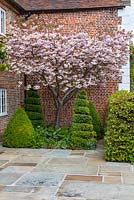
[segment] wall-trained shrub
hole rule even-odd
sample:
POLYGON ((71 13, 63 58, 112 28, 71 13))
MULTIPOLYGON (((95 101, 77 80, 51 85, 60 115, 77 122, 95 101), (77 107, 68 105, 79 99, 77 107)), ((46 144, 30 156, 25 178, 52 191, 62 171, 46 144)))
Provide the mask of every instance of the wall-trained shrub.
POLYGON ((95 132, 96 132, 98 140, 99 139, 103 138, 104 133, 102 125, 100 116, 93 103, 94 102, 89 101, 89 108, 92 119, 93 127, 95 132))
POLYGON ((105 136, 105 159, 109 161, 130 161, 130 157, 134 155, 134 93, 132 93, 125 91, 121 91, 114 94, 109 98, 109 104, 107 122, 107 126, 105 136))
POLYGON ((37 90, 31 89, 27 91, 26 104, 25 108, 26 112, 34 127, 40 126, 44 126, 44 121, 43 117, 41 104, 39 92, 37 90))
POLYGON ((87 97, 87 95, 85 91, 81 91, 77 96, 75 101, 74 108, 72 124, 72 126, 70 130, 71 132, 71 140, 73 145, 72 148, 77 149, 90 149, 94 147, 96 143, 96 134, 94 130, 93 129, 92 119, 90 113, 89 107, 89 103, 87 97))
POLYGON ((132 43, 130 46, 130 91, 133 92, 134 92, 134 46, 132 43))
POLYGON ((3 138, 3 146, 13 148, 22 148, 31 147, 35 147, 36 143, 36 138, 33 126, 26 113, 22 108, 18 108, 12 117, 4 133, 3 138))

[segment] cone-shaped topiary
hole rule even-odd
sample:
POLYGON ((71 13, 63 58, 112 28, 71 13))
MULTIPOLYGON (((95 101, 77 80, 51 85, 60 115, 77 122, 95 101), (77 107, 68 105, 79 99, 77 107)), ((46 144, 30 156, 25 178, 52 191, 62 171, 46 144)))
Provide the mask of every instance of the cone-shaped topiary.
POLYGON ((109 98, 109 107, 107 120, 107 124, 106 131, 104 139, 105 143, 105 159, 109 161, 115 161, 126 162, 130 161, 130 159, 134 158, 134 93, 132 93, 125 91, 121 91, 114 94, 109 98))
POLYGON ((96 134, 94 130, 93 129, 92 119, 90 113, 89 107, 89 103, 87 97, 87 95, 85 91, 81 91, 77 96, 74 107, 74 111, 72 124, 71 131, 71 139, 73 143, 73 147, 71 148, 78 149, 90 149, 94 146, 96 145, 96 134))
POLYGON ((98 112, 97 111, 94 105, 90 100, 89 103, 89 108, 92 119, 93 126, 94 128, 95 133, 96 132, 98 140, 99 139, 103 138, 104 133, 101 121, 101 119, 98 112))
POLYGON ((44 126, 44 121, 42 111, 41 105, 39 92, 36 90, 32 89, 27 91, 26 104, 25 108, 26 112, 34 127, 40 126, 44 126))
POLYGON ((35 145, 36 142, 34 129, 32 125, 32 124, 24 110, 22 108, 18 108, 12 117, 4 133, 3 138, 3 146, 4 146, 12 148, 23 148, 36 146, 35 145))

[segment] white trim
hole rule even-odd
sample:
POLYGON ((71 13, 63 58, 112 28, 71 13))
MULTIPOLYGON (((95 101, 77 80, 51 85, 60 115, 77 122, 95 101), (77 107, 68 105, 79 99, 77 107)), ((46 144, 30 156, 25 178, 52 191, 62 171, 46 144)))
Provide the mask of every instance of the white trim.
POLYGON ((3 109, 2 101, 0 101, 1 105, 0 106, 0 117, 3 116, 7 115, 7 90, 5 89, 0 89, 0 99, 2 99, 2 92, 4 95, 4 102, 5 110, 3 113, 2 109, 3 109))
MULTIPOLYGON (((129 31, 134 30, 134 7, 132 6, 126 6, 125 8, 121 9, 118 10, 118 16, 121 17, 122 21, 121 28, 127 30, 125 31, 129 31)), ((122 81, 119 85, 119 90, 126 90, 130 91, 130 61, 129 59, 127 65, 122 67, 123 72, 124 72, 122 76, 122 81)))
POLYGON ((5 35, 6 33, 6 11, 0 7, 0 34, 5 35), (2 32, 1 28, 2 30, 1 21, 2 23, 1 19, 1 15, 3 11, 3 16, 4 20, 3 24, 4 22, 3 27, 4 30, 2 32))

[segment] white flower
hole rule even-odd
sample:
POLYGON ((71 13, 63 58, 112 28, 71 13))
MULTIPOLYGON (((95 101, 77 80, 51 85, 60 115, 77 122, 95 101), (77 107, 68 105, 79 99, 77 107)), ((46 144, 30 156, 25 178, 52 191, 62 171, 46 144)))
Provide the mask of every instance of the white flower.
POLYGON ((26 90, 30 90, 31 89, 31 85, 27 85, 26 90))
POLYGON ((40 88, 40 86, 39 85, 35 85, 34 88, 35 90, 39 90, 40 88))

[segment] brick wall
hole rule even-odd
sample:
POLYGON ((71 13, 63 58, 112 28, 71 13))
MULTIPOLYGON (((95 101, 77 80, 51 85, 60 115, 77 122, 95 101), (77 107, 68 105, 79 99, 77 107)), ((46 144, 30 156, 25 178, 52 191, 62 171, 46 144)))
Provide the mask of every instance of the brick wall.
POLYGON ((89 33, 89 35, 93 35, 99 32, 112 32, 115 30, 117 30, 118 26, 121 22, 121 20, 118 16, 118 9, 114 8, 108 9, 97 9, 86 11, 68 12, 60 13, 42 14, 45 17, 43 18, 47 18, 52 22, 51 27, 54 23, 54 25, 64 25, 64 29, 61 33, 66 34, 72 32, 79 32, 84 31, 89 33))
MULTIPOLYGON (((53 24, 59 25, 57 24, 64 25, 63 35, 64 34, 68 34, 71 32, 76 32, 85 31, 89 33, 89 35, 93 35, 99 32, 112 32, 115 30, 117 30, 118 26, 121 22, 121 18, 118 17, 118 10, 116 9, 99 9, 95 10, 80 12, 71 12, 65 13, 47 14, 47 16, 53 24)), ((88 88, 88 98, 95 103, 95 105, 101 116, 103 123, 105 120, 106 113, 107 107, 107 101, 108 97, 118 89, 118 83, 110 82, 112 83, 107 83, 107 87, 95 87, 93 86, 88 88)), ((55 118, 55 112, 56 110, 54 105, 54 101, 52 95, 48 89, 44 88, 41 93, 42 94, 42 98, 43 104, 42 102, 44 112, 45 120, 46 125, 51 124, 54 122, 55 118)), ((62 113, 61 121, 61 125, 70 125, 71 123, 72 113, 73 109, 73 101, 69 101, 64 107, 62 113)), ((46 14, 43 14, 45 19, 46 15, 46 14)))
MULTIPOLYGON (((99 113, 101 117, 103 123, 105 122, 106 112, 107 114, 107 109, 108 97, 116 91, 117 91, 118 87, 118 84, 114 82, 110 82, 108 83, 107 83, 106 87, 102 87, 92 86, 87 89, 88 99, 92 101, 95 105, 95 106, 99 113)), ((53 124, 55 120, 55 116, 56 110, 52 94, 51 93, 47 88, 42 88, 41 92, 42 104, 45 119, 45 123, 46 125, 53 124)), ((64 126, 71 125, 71 121, 73 112, 74 99, 72 100, 70 100, 64 107, 62 111, 61 120, 61 126, 64 126)))
POLYGON ((4 9, 6 12, 6 25, 7 33, 10 29, 10 24, 14 21, 16 14, 15 12, 6 6, 4 5, 6 4, 2 4, 0 1, 0 8, 4 9))
POLYGON ((8 90, 7 91, 7 115, 5 116, 0 117, 0 134, 4 130, 10 118, 18 106, 20 106, 20 99, 22 99, 22 96, 20 96, 20 90, 17 86, 18 77, 14 74, 7 72, 0 72, 0 88, 8 90))
MULTIPOLYGON (((49 17, 53 24, 60 25, 64 25, 64 29, 62 33, 64 34, 68 34, 71 32, 76 32, 85 31, 89 33, 89 35, 93 35, 99 32, 111 32, 117 29, 118 25, 121 23, 121 19, 118 16, 118 10, 113 8, 109 9, 99 9, 87 11, 71 12, 59 13, 43 14, 44 18, 49 17)), ((4 117, 0 117, 0 132, 2 132, 6 126, 11 116, 15 110, 20 104, 20 100, 23 105, 24 101, 24 93, 23 89, 20 96, 19 91, 16 87, 16 77, 11 74, 0 73, 0 87, 8 89, 8 116, 4 117)), ((95 103, 96 107, 100 113, 103 121, 106 113, 107 105, 107 97, 111 94, 117 90, 117 83, 108 83, 106 88, 96 87, 90 87, 88 90, 89 98, 95 103)), ((46 124, 50 124, 54 122, 55 114, 55 108, 53 98, 51 94, 47 89, 43 89, 41 93, 43 110, 46 124)), ((61 125, 70 125, 72 116, 73 101, 70 101, 63 109, 62 114, 61 125)), ((7 29, 10 22, 14 19, 15 15, 12 11, 5 8, 8 12, 7 19, 7 29)))
MULTIPOLYGON (((7 89, 7 116, 4 116, 0 117, 0 133, 2 133, 6 126, 10 118, 16 109, 20 104, 20 99, 24 99, 20 97, 20 92, 18 88, 17 87, 17 81, 18 79, 15 74, 14 74, 7 72, 0 72, 0 88, 5 89, 7 89)), ((14 19, 16 15, 13 11, 0 2, 0 7, 6 11, 6 16, 7 22, 6 26, 8 32, 9 31, 11 22, 13 22, 14 19)))

